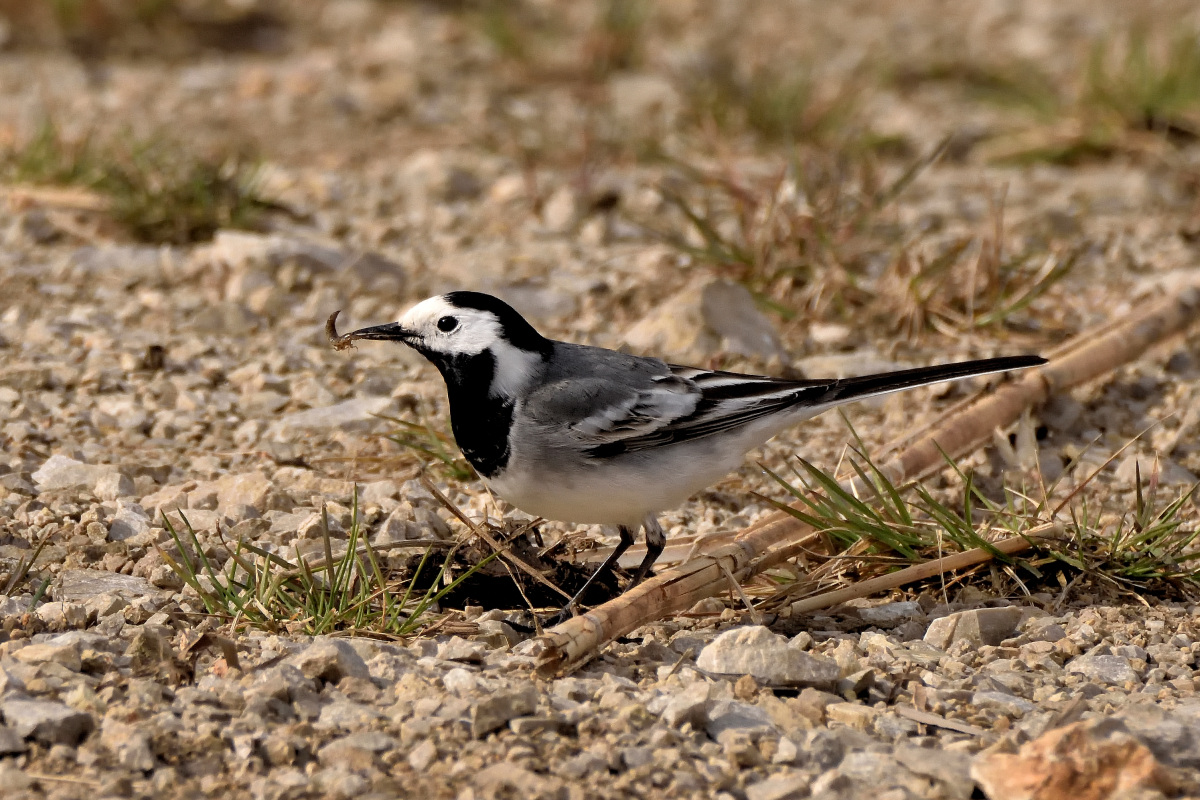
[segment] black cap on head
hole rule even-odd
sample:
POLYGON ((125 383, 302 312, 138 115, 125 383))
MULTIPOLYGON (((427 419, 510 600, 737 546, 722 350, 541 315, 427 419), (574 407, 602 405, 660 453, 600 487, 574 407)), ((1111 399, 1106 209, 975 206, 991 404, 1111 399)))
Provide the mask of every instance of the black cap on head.
POLYGON ((504 338, 513 345, 524 350, 536 352, 546 352, 550 347, 550 342, 540 334, 512 307, 500 299, 488 294, 471 291, 454 291, 444 295, 445 300, 452 305, 459 308, 480 310, 492 313, 499 320, 504 338))

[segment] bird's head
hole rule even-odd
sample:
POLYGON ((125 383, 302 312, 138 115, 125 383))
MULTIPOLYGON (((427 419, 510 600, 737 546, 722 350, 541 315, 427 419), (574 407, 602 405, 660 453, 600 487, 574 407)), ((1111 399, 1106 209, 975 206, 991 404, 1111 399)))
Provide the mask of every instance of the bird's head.
POLYGON ((492 394, 516 394, 542 365, 552 349, 552 343, 540 334, 512 307, 495 297, 477 292, 457 291, 424 300, 406 311, 396 322, 362 329, 348 334, 347 340, 380 340, 399 341, 414 349, 439 368, 448 383, 484 379, 486 371, 492 394))

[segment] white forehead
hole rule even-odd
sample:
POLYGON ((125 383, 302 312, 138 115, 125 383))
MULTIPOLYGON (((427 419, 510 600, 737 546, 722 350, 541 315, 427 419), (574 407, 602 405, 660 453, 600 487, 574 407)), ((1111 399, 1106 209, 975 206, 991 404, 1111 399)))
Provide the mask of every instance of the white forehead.
POLYGON ((451 315, 461 310, 455 308, 441 296, 435 296, 420 302, 403 313, 398 321, 403 326, 415 329, 422 328, 427 325, 435 324, 437 320, 446 315, 451 315))
POLYGON ((502 338, 499 320, 492 312, 478 309, 457 307, 446 300, 444 296, 435 296, 422 301, 402 314, 398 321, 403 327, 420 333, 427 348, 448 352, 457 352, 465 354, 475 354, 494 346, 502 338), (448 336, 437 329, 437 321, 446 316, 451 316, 458 320, 459 326, 448 336))

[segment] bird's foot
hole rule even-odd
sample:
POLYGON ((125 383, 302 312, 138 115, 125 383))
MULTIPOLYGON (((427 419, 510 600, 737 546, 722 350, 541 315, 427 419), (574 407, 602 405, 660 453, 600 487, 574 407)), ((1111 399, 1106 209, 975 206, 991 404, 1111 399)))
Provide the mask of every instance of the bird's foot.
POLYGON ((625 588, 624 591, 628 591, 637 586, 647 578, 654 577, 656 573, 652 570, 647 568, 645 569, 639 569, 639 570, 625 588))

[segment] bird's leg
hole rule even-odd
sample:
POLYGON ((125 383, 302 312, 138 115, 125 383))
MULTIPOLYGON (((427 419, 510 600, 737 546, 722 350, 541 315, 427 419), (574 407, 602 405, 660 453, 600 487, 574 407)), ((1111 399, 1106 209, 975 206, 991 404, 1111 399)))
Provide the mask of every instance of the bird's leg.
POLYGON ((665 535, 655 515, 648 515, 643 522, 643 528, 645 532, 646 544, 646 554, 637 571, 631 583, 629 588, 638 585, 646 576, 665 548, 665 535))
POLYGON ((614 566, 627 549, 634 543, 635 530, 623 525, 619 527, 620 540, 614 550, 591 576, 586 580, 584 584, 549 624, 556 625, 570 618, 574 608, 581 598, 598 578, 606 573, 611 573, 614 566))

